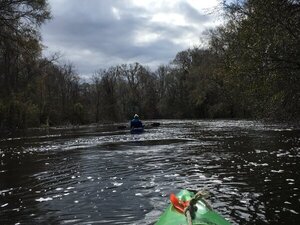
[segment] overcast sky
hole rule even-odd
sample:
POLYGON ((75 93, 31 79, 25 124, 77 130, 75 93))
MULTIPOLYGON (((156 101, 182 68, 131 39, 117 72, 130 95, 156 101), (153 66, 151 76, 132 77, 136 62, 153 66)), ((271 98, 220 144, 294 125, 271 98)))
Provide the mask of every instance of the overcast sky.
POLYGON ((218 24, 218 17, 214 12, 219 0, 48 0, 53 17, 53 19, 42 26, 42 33, 43 43, 46 47, 43 53, 48 56, 58 51, 62 56, 61 61, 70 62, 74 65, 79 74, 86 77, 92 74, 98 69, 120 64, 138 62, 155 70, 159 64, 167 64, 173 59, 177 53, 190 47, 199 46, 203 45, 203 31, 218 24))

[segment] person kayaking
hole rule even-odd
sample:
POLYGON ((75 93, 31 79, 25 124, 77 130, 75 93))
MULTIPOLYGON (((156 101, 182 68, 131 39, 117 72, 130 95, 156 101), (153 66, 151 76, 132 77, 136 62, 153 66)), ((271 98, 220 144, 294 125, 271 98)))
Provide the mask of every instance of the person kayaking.
POLYGON ((138 115, 136 114, 135 114, 133 119, 132 119, 130 123, 130 127, 131 129, 138 128, 142 128, 143 126, 142 122, 140 120, 138 115))

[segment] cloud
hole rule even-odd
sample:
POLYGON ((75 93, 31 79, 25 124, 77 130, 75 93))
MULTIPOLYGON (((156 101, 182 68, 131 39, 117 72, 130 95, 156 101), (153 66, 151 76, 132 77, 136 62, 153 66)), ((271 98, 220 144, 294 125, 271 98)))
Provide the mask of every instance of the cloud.
POLYGON ((61 52, 64 56, 65 60, 71 61, 75 66, 80 74, 85 75, 91 74, 100 68, 107 68, 113 65, 136 62, 155 68, 160 64, 166 64, 175 57, 176 53, 193 46, 200 44, 199 40, 201 33, 207 27, 213 25, 215 21, 212 16, 205 13, 205 7, 209 8, 217 5, 217 0, 211 2, 207 5, 200 5, 206 1, 186 0, 163 0, 159 1, 149 0, 112 0, 108 1, 90 0, 49 0, 52 12, 54 18, 42 27, 42 32, 43 42, 47 47, 44 52, 45 56, 55 52, 61 52))

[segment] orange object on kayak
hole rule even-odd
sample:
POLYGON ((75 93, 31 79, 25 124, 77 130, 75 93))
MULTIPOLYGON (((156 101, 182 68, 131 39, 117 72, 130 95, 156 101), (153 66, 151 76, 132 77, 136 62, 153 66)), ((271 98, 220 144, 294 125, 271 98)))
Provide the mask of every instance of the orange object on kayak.
POLYGON ((179 212, 184 213, 184 210, 187 206, 188 208, 189 202, 190 201, 181 201, 177 198, 175 194, 172 193, 170 196, 170 200, 173 205, 179 212))

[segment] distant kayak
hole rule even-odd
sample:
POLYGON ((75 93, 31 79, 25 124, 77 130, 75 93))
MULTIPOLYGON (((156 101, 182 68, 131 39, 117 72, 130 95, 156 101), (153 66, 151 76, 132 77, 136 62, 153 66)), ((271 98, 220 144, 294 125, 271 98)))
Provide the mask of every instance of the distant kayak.
POLYGON ((133 134, 139 134, 144 132, 144 127, 134 127, 136 128, 131 128, 130 133, 133 134))
POLYGON ((116 128, 120 130, 130 129, 130 133, 135 134, 143 133, 145 131, 145 127, 147 129, 156 128, 154 127, 159 127, 160 125, 160 123, 158 122, 152 122, 154 123, 144 125, 144 124, 140 127, 131 128, 125 125, 118 125, 116 128))
POLYGON ((224 218, 211 209, 211 208, 201 195, 195 193, 187 190, 181 190, 177 195, 171 194, 170 199, 171 203, 160 217, 158 221, 154 225, 191 225, 189 224, 198 225, 230 225, 230 223, 224 218))

